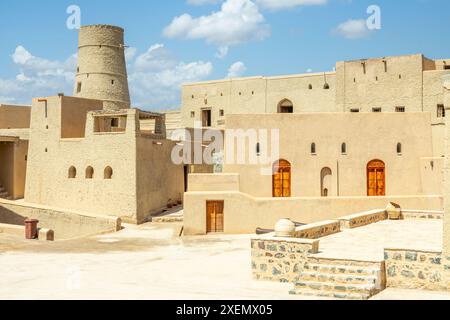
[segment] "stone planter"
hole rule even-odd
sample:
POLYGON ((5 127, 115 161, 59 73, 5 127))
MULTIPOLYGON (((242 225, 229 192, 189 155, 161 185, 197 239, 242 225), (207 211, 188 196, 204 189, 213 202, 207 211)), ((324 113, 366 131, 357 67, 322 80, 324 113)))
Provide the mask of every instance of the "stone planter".
POLYGON ((394 203, 390 203, 387 207, 386 210, 388 217, 389 220, 400 220, 402 217, 402 211, 400 206, 394 203))
POLYGON ((296 227, 294 223, 289 219, 282 219, 277 222, 275 226, 275 233, 276 237, 278 237, 291 238, 295 236, 295 231, 296 227))

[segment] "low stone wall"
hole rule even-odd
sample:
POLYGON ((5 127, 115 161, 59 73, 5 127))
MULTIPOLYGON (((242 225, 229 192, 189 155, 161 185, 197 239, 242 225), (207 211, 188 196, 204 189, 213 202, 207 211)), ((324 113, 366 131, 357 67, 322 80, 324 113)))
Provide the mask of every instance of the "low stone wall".
POLYGON ((6 224, 0 223, 0 233, 11 234, 11 235, 18 236, 24 238, 25 236, 25 227, 16 225, 6 224))
POLYGON ((401 288, 406 289, 420 289, 440 291, 446 290, 450 290, 450 257, 445 257, 439 252, 401 249, 385 249, 385 256, 387 283, 387 287, 401 288))
POLYGON ((411 210, 402 210, 402 215, 403 219, 435 219, 442 220, 444 216, 444 212, 438 211, 431 211, 411 210))
POLYGON ((319 248, 319 241, 315 240, 288 238, 274 238, 272 233, 263 237, 255 238, 251 240, 252 260, 252 269, 254 279, 258 280, 288 282, 294 282, 298 276, 300 272, 304 270, 304 267, 308 260, 308 256, 317 253, 319 248))
POLYGON ((21 202, 11 201, 0 199, 0 223, 10 224, 23 226, 26 218, 31 218, 39 220, 38 227, 53 230, 55 240, 59 240, 83 237, 98 234, 119 231, 121 228, 121 219, 116 217, 92 216, 56 209, 29 204, 21 202))
POLYGON ((340 232, 340 225, 339 221, 335 220, 329 220, 304 226, 296 228, 295 235, 296 238, 309 239, 316 239, 340 232))
POLYGON ((341 229, 351 229, 365 226, 371 224, 379 222, 387 219, 388 217, 386 210, 382 209, 370 211, 351 215, 339 218, 340 224, 341 229))

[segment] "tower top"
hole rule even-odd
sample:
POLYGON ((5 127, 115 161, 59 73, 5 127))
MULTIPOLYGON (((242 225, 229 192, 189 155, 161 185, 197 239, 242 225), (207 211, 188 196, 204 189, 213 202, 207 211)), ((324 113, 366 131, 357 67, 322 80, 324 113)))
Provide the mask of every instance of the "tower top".
POLYGON ((73 96, 100 100, 104 100, 104 109, 114 110, 130 108, 130 101, 125 58, 124 29, 120 27, 109 25, 100 24, 96 25, 89 25, 81 27, 79 31, 78 56, 78 62, 75 87, 73 96))

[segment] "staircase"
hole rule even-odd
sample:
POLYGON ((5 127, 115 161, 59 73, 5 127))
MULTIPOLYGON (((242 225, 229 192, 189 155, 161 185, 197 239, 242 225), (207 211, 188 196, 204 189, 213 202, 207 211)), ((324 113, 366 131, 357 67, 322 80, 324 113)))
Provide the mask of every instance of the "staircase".
POLYGON ((300 273, 293 290, 289 294, 308 296, 339 299, 356 300, 367 300, 385 288, 384 266, 384 262, 366 262, 343 260, 338 260, 315 258, 310 258, 310 262, 306 265, 304 270, 300 273))
POLYGON ((0 199, 12 200, 11 196, 9 194, 5 188, 0 184, 0 199))

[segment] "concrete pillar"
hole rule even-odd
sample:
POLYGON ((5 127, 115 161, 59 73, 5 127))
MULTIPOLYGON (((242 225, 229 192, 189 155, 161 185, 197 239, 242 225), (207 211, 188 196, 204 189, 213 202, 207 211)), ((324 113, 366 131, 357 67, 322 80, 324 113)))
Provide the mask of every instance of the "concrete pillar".
POLYGON ((445 143, 445 155, 444 178, 444 186, 443 190, 444 202, 444 223, 443 246, 443 250, 445 255, 450 256, 450 74, 445 76, 443 80, 444 84, 444 103, 446 111, 446 120, 445 137, 444 135, 445 143))

